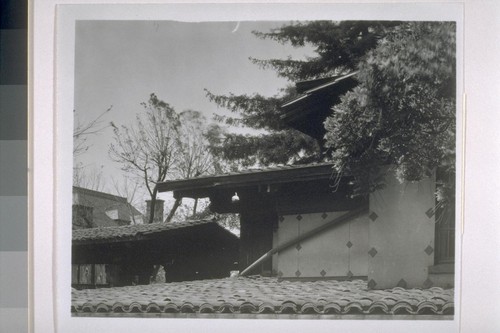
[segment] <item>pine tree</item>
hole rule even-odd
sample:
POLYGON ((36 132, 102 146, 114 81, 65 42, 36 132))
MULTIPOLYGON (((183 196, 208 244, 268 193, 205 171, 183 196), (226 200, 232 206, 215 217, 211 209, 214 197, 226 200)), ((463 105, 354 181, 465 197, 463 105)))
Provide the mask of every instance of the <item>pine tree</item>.
POLYGON ((217 96, 207 92, 208 97, 220 106, 227 108, 241 116, 219 119, 228 123, 239 123, 252 128, 266 130, 266 135, 238 135, 228 136, 221 149, 225 158, 245 161, 249 164, 300 163, 324 159, 331 159, 337 172, 357 175, 359 193, 366 193, 377 187, 380 183, 370 184, 366 181, 367 173, 383 165, 394 165, 400 181, 418 181, 434 170, 438 169, 438 199, 452 201, 454 190, 455 142, 455 82, 456 78, 455 41, 455 24, 451 22, 431 22, 313 21, 292 23, 269 32, 254 32, 257 37, 269 39, 296 47, 308 45, 314 48, 315 56, 306 60, 280 59, 250 60, 263 68, 275 70, 278 75, 287 79, 292 83, 355 72, 359 84, 343 96, 340 103, 332 106, 332 112, 325 122, 327 155, 322 156, 317 142, 294 130, 288 129, 280 118, 283 112, 279 106, 296 95, 295 89, 288 87, 279 95, 268 99, 258 95, 233 95, 217 96))
POLYGON ((400 22, 349 21, 344 22, 322 21, 292 23, 269 32, 253 32, 258 38, 271 39, 283 44, 287 43, 295 47, 300 47, 307 44, 313 46, 317 55, 304 61, 289 59, 269 59, 263 60, 250 58, 250 60, 264 69, 274 69, 279 76, 289 79, 290 85, 282 89, 279 95, 267 98, 258 94, 242 95, 215 95, 207 90, 207 97, 219 106, 231 110, 235 116, 231 117, 219 117, 218 120, 227 124, 244 126, 265 132, 257 135, 228 134, 219 149, 219 156, 245 167, 256 164, 260 165, 310 163, 324 159, 318 142, 310 137, 287 126, 281 119, 283 112, 279 106, 297 95, 294 85, 296 81, 306 80, 340 74, 355 70, 361 58, 377 45, 377 41, 383 37, 388 29, 398 26, 400 22))

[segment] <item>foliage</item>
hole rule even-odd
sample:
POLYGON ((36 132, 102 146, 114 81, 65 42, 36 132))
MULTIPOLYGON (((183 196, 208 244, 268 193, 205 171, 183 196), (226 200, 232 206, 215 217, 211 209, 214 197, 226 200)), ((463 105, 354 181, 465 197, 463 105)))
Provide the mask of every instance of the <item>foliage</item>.
MULTIPOLYGON (((137 115, 135 124, 127 126, 118 127, 112 123, 114 134, 114 143, 110 145, 109 153, 112 159, 121 164, 124 171, 134 175, 143 182, 151 198, 151 214, 148 221, 153 222, 154 209, 157 193, 156 185, 169 179, 180 178, 186 179, 214 172, 217 162, 213 157, 212 146, 220 140, 222 129, 216 124, 207 124, 206 120, 200 112, 190 110, 178 113, 167 103, 159 99, 155 94, 151 94, 149 100, 141 105, 144 109, 143 113, 137 115)), ((171 221, 175 213, 181 204, 180 198, 174 202, 166 219, 167 222, 171 221)))
POLYGON ((138 115, 137 114, 135 126, 122 126, 119 128, 112 124, 115 136, 115 143, 110 145, 110 154, 115 161, 123 163, 122 170, 132 172, 144 177, 146 188, 151 195, 156 182, 165 180, 168 173, 173 166, 175 155, 178 145, 178 130, 180 123, 177 114, 174 109, 164 102, 160 100, 152 93, 147 103, 141 103, 146 112, 138 115))
POLYGON ((297 131, 291 130, 285 130, 267 134, 255 135, 227 134, 222 146, 217 150, 220 157, 237 163, 240 167, 249 167, 257 164, 262 165, 300 163, 306 160, 312 152, 314 156, 318 155, 319 148, 315 140, 297 131))
POLYGON ((273 68, 279 76, 295 81, 305 80, 336 75, 356 69, 359 61, 370 50, 376 47, 378 40, 383 37, 388 29, 401 23, 396 21, 344 21, 340 22, 330 21, 311 21, 309 22, 298 22, 283 26, 268 33, 254 32, 259 38, 271 39, 283 44, 288 43, 295 47, 300 47, 308 44, 314 47, 316 56, 303 61, 290 59, 276 59, 260 60, 251 58, 253 62, 260 65, 264 68, 273 68))
POLYGON ((180 125, 179 116, 171 106, 157 98, 156 94, 151 94, 148 102, 141 104, 146 112, 137 115, 135 124, 131 126, 123 126, 119 128, 113 124, 114 136, 114 143, 110 145, 109 153, 111 158, 122 165, 122 170, 131 173, 143 180, 145 186, 151 198, 151 215, 148 221, 153 222, 154 205, 157 193, 156 184, 165 180, 174 167, 175 159, 179 144, 179 137, 178 130, 180 125))
POLYGON ((140 210, 144 211, 145 202, 142 200, 137 195, 139 187, 139 183, 132 178, 127 176, 123 176, 119 181, 112 177, 111 178, 112 185, 115 193, 120 197, 125 198, 127 203, 126 207, 131 218, 131 224, 145 223, 144 220, 140 221, 135 214, 136 208, 140 210))
POLYGON ((73 133, 73 154, 75 157, 81 155, 87 151, 90 147, 87 141, 88 137, 99 134, 109 126, 104 123, 103 117, 112 110, 112 106, 100 114, 95 118, 85 123, 80 121, 74 110, 75 117, 73 133))
POLYGON ((85 167, 81 164, 73 166, 73 186, 76 186, 97 191, 103 191, 106 186, 106 180, 107 179, 103 178, 102 166, 98 169, 85 167))
POLYGON ((98 135, 110 126, 105 123, 104 116, 111 111, 112 106, 101 113, 95 118, 87 122, 81 122, 74 109, 73 146, 73 156, 74 160, 73 169, 73 185, 87 188, 95 190, 101 190, 104 186, 104 182, 102 178, 102 170, 97 171, 95 168, 89 171, 83 163, 77 162, 77 158, 87 152, 92 147, 88 142, 89 137, 98 135))
POLYGON ((217 165, 218 161, 214 158, 213 148, 219 144, 225 130, 217 124, 209 123, 204 115, 197 111, 187 110, 179 114, 180 127, 179 128, 179 143, 177 161, 175 166, 176 170, 176 177, 182 179, 197 177, 204 174, 210 174, 216 172, 217 165))
POLYGON ((193 205, 189 201, 193 200, 189 198, 188 202, 183 202, 178 211, 172 222, 183 222, 187 220, 212 220, 216 221, 219 225, 230 231, 239 230, 240 226, 239 215, 234 213, 224 213, 224 214, 212 212, 210 208, 210 200, 207 198, 199 199, 198 206, 198 211, 193 212, 193 205))
MULTIPOLYGON (((219 145, 224 131, 218 124, 208 123, 206 117, 198 111, 188 110, 179 113, 179 119, 180 123, 179 130, 179 143, 177 156, 175 166, 175 178, 183 179, 187 179, 200 176, 206 174, 211 174, 219 172, 221 164, 218 158, 216 158, 215 147, 219 145)), ((193 206, 192 213, 196 214, 198 204, 198 200, 196 199, 193 206)), ((169 222, 173 217, 172 211, 167 218, 169 222)), ((181 203, 180 198, 176 200, 175 206, 181 203)))
MULTIPOLYGON (((417 181, 429 175, 438 167, 446 169, 445 174, 453 174, 455 155, 455 95, 454 91, 455 73, 455 31, 453 23, 408 22, 397 26, 387 33, 359 64, 357 77, 359 85, 344 95, 340 103, 334 106, 332 115, 325 122, 327 132, 326 139, 337 172, 347 172, 366 178, 367 170, 373 170, 382 165, 390 164, 395 166, 396 174, 400 181, 417 181)), ((369 190, 366 182, 358 182, 366 187, 358 189, 363 192, 369 190)))
MULTIPOLYGON (((304 60, 286 59, 250 59, 265 69, 273 69, 281 76, 292 82, 321 78, 356 71, 359 85, 343 97, 340 104, 333 106, 332 114, 325 123, 326 131, 326 145, 329 149, 328 158, 333 161, 338 172, 349 172, 357 177, 358 193, 367 193, 383 183, 378 181, 371 184, 367 182, 369 172, 375 172, 381 165, 394 164, 400 181, 417 181, 438 167, 438 189, 437 198, 443 202, 451 199, 454 192, 455 135, 455 25, 449 22, 351 21, 339 22, 329 21, 312 21, 308 22, 293 22, 268 32, 253 32, 258 37, 297 47, 313 46, 315 55, 304 60)), ((257 95, 230 95, 215 96, 208 92, 208 97, 220 106, 225 107, 241 117, 218 119, 230 123, 241 124, 252 128, 266 130, 265 134, 228 136, 221 149, 223 157, 250 165, 254 163, 267 164, 311 161, 320 158, 318 146, 311 143, 310 138, 300 138, 296 131, 286 129, 280 118, 282 112, 279 107, 286 100, 297 95, 293 88, 287 88, 278 96, 267 98, 257 95), (286 159, 285 155, 303 157, 291 161, 286 159)))
POLYGON ((224 139, 215 151, 220 158, 233 164, 234 168, 258 165, 301 163, 312 158, 317 160, 319 155, 319 147, 316 141, 308 136, 285 125, 281 119, 282 112, 279 106, 296 94, 293 88, 282 89, 282 95, 268 98, 258 94, 250 95, 215 95, 207 90, 207 97, 219 106, 228 109, 240 117, 228 117, 216 116, 215 119, 228 125, 241 126, 257 130, 257 134, 248 134, 226 133, 224 139))
MULTIPOLYGON (((279 95, 271 97, 265 97, 258 94, 248 95, 215 95, 207 90, 207 97, 219 106, 231 110, 237 117, 216 117, 216 119, 230 125, 239 125, 262 131, 257 134, 228 134, 219 151, 221 157, 245 167, 255 165, 311 163, 323 159, 319 143, 307 135, 288 127, 281 119, 283 112, 279 106, 297 95, 295 89, 290 86, 283 89, 279 95)), ((376 46, 377 42, 388 28, 401 23, 395 22, 348 21, 343 22, 323 21, 302 22, 285 25, 268 33, 254 32, 257 37, 274 40, 283 44, 288 43, 295 47, 313 45, 317 56, 308 58, 307 60, 275 59, 260 60, 251 58, 253 62, 265 69, 270 68, 275 70, 279 76, 286 78, 293 83, 298 80, 305 80, 339 74, 354 69, 359 61, 368 51, 376 46)))

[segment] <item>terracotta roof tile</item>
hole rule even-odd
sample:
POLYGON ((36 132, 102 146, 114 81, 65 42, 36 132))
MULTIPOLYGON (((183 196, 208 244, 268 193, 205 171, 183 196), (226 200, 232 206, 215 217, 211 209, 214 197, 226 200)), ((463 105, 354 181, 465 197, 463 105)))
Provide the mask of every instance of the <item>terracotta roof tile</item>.
POLYGON ((157 233, 161 233, 184 228, 191 228, 211 223, 216 224, 214 220, 198 220, 194 221, 189 221, 178 223, 160 223, 146 224, 130 225, 115 227, 103 227, 73 230, 72 235, 72 239, 74 242, 114 240, 128 240, 136 238, 142 235, 151 235, 157 233))
POLYGON ((406 289, 398 288, 383 290, 369 290, 365 281, 360 280, 348 281, 280 281, 274 278, 254 277, 246 278, 245 277, 232 278, 146 285, 116 288, 77 290, 73 290, 71 311, 76 314, 104 312, 108 314, 129 313, 173 313, 182 314, 186 313, 245 314, 300 314, 329 315, 359 314, 418 315, 422 314, 439 315, 454 314, 454 290, 437 288, 427 289, 406 289))

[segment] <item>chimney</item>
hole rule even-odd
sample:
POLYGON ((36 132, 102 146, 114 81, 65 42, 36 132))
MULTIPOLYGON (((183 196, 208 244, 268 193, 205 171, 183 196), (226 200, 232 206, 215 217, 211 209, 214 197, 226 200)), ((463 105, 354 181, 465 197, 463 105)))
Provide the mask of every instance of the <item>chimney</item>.
POLYGON ((72 207, 72 221, 73 229, 90 228, 94 227, 93 216, 93 207, 90 207, 82 205, 77 205, 73 204, 72 207))
MULTIPOLYGON (((163 222, 164 204, 164 200, 158 199, 156 199, 155 202, 154 214, 153 223, 159 223, 163 222)), ((146 223, 149 223, 150 214, 151 210, 151 200, 146 200, 146 206, 147 204, 146 211, 146 215, 145 219, 146 223)))

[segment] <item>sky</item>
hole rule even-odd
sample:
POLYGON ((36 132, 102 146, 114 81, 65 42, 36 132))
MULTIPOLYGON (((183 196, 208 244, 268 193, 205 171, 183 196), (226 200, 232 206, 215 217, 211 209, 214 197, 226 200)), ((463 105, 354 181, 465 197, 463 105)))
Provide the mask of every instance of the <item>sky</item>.
MULTIPOLYGON (((214 113, 223 114, 228 111, 220 109, 206 98, 205 88, 216 94, 250 94, 257 93, 267 96, 273 96, 289 83, 284 79, 278 77, 274 71, 261 69, 250 61, 249 57, 261 59, 293 57, 298 60, 313 54, 310 48, 298 49, 269 40, 262 40, 252 35, 252 29, 265 32, 288 22, 210 22, 192 23, 169 21, 78 21, 76 25, 75 70, 75 96, 74 105, 75 115, 79 122, 85 123, 94 119, 107 109, 112 108, 102 119, 107 123, 111 121, 118 126, 133 124, 137 113, 144 109, 139 104, 148 100, 152 92, 179 112, 189 109, 200 111, 210 120, 214 113)), ((118 183, 123 175, 119 165, 109 158, 108 151, 113 135, 110 127, 98 134, 87 139, 91 149, 76 159, 75 163, 82 163, 89 174, 93 170, 100 170, 105 185, 103 190, 111 193, 115 191, 110 180, 112 176, 118 183)), ((161 194, 163 199, 169 199, 172 194, 161 194)))

